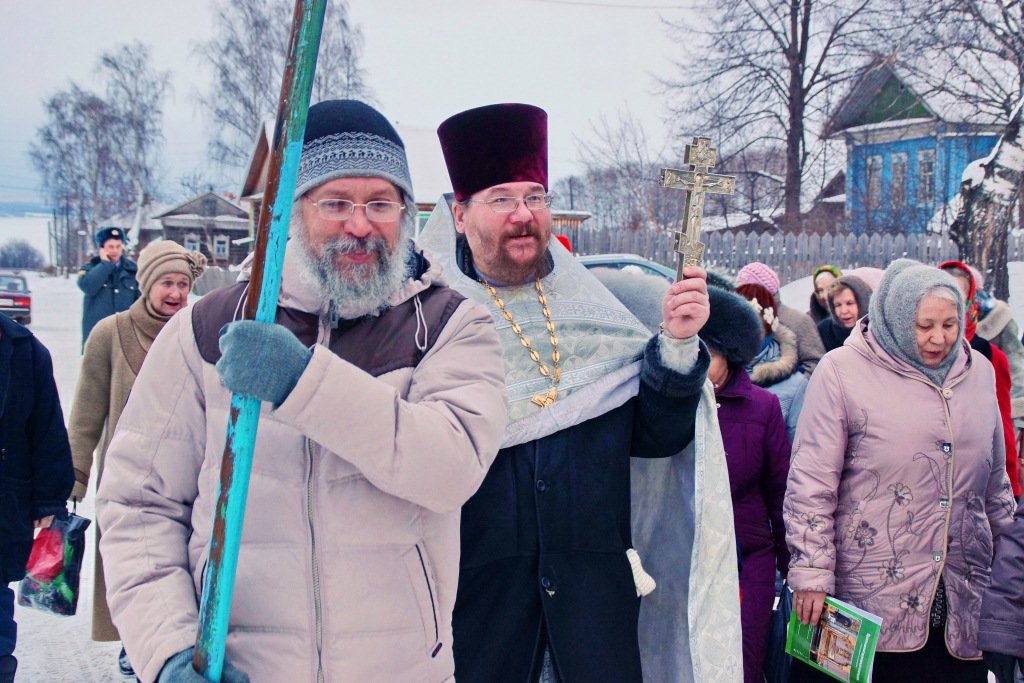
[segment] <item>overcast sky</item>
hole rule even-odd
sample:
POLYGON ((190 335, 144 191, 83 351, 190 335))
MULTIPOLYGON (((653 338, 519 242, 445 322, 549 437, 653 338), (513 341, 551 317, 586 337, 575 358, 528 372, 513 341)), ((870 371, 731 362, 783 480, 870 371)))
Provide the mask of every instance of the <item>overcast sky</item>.
MULTIPOLYGON (((350 18, 361 27, 365 40, 363 64, 382 110, 390 119, 404 125, 435 128, 444 118, 464 109, 501 101, 523 101, 543 107, 549 114, 550 175, 553 181, 579 169, 574 137, 590 137, 591 127, 602 115, 613 121, 627 106, 655 140, 664 139, 666 111, 655 78, 673 74, 672 60, 682 57, 682 47, 670 43, 661 20, 689 16, 685 0, 350 0, 350 18)), ((212 35, 209 0, 48 0, 36 3, 1 0, 4 30, 0 46, 0 87, 5 94, 0 113, 0 201, 38 201, 39 180, 27 159, 28 145, 43 120, 43 100, 72 81, 92 86, 99 54, 118 43, 137 39, 152 48, 154 67, 172 71, 173 92, 165 104, 164 188, 175 196, 180 176, 206 166, 207 121, 194 96, 208 87, 208 76, 194 46, 212 35)))

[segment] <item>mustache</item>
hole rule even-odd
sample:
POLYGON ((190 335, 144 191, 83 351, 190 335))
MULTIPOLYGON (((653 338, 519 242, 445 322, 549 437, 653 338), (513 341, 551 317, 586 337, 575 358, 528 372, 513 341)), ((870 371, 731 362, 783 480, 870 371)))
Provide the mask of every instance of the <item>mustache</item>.
POLYGON ((539 231, 525 224, 521 229, 506 235, 502 238, 505 240, 530 236, 531 237, 539 238, 539 231))
POLYGON ((333 254, 348 254, 358 252, 376 253, 379 256, 388 253, 388 246, 386 241, 383 237, 377 236, 368 236, 360 238, 341 236, 328 240, 324 245, 324 251, 333 254))

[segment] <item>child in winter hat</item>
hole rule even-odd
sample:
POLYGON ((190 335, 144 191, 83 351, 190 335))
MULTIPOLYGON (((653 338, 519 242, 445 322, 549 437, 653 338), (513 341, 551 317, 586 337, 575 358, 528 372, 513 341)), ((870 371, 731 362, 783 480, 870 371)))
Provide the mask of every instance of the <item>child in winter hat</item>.
POLYGON ((765 288, 774 297, 778 292, 780 288, 780 280, 776 272, 767 265, 761 262, 751 262, 739 270, 736 280, 737 287, 742 285, 753 284, 759 285, 765 288))

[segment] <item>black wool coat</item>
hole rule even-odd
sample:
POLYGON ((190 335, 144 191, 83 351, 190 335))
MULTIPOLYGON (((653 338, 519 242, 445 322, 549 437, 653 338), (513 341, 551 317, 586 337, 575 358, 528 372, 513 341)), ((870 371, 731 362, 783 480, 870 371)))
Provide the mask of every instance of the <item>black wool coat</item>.
POLYGON ((460 577, 453 619, 456 678, 461 683, 533 683, 537 678, 545 644, 549 647, 562 683, 642 683, 637 630, 640 603, 625 550, 631 547, 630 502, 630 457, 667 457, 680 453, 693 438, 697 408, 710 357, 702 344, 697 366, 685 377, 663 367, 655 337, 645 351, 639 394, 625 404, 602 415, 540 439, 500 450, 479 491, 462 508, 460 577))
POLYGON ((103 318, 128 309, 140 295, 139 284, 136 277, 138 267, 136 262, 126 257, 121 258, 120 269, 96 256, 80 267, 77 284, 84 294, 82 328, 82 341, 83 347, 93 327, 103 318))
POLYGON ((50 354, 26 328, 0 315, 0 581, 5 584, 23 578, 33 539, 33 521, 65 510, 74 481, 71 454, 53 374, 50 354))

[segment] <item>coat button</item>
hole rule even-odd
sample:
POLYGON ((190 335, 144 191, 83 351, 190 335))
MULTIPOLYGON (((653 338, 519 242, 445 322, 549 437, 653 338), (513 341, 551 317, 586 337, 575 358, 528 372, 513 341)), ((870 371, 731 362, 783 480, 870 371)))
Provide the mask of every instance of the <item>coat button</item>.
POLYGON ((936 562, 940 562, 942 559, 942 554, 938 552, 934 552, 936 553, 933 553, 933 560, 936 562))
POLYGON ((549 486, 548 482, 542 479, 536 481, 536 490, 540 492, 544 492, 548 490, 549 486))
POLYGON ((556 592, 556 587, 553 581, 546 577, 542 577, 540 582, 542 587, 549 597, 554 597, 556 592))
POLYGON ((953 391, 949 388, 945 388, 942 390, 942 394, 945 399, 950 399, 953 395, 953 391))

